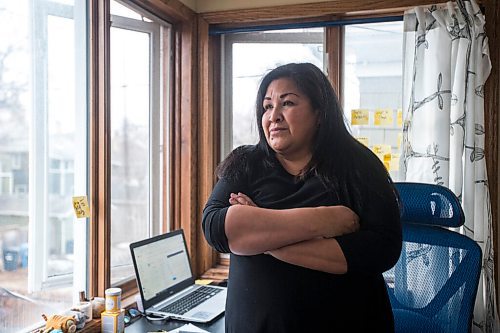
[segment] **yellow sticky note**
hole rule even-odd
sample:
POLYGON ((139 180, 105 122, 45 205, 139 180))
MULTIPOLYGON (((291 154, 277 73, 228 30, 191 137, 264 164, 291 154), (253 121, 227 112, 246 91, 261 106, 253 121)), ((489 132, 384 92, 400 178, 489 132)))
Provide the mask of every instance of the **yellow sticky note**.
POLYGON ((372 147, 372 151, 376 154, 381 154, 382 156, 382 158, 380 159, 384 160, 384 156, 387 154, 391 154, 392 150, 391 146, 386 144, 377 144, 372 147))
POLYGON ((379 153, 375 153, 375 154, 384 164, 385 166, 384 158, 384 154, 379 153))
POLYGON ((369 121, 369 113, 367 109, 352 109, 351 112, 351 125, 368 125, 369 121))
POLYGON ((81 218, 90 217, 90 211, 87 196, 76 196, 72 198, 73 203, 73 207, 77 218, 81 218))
POLYGON ((401 133, 398 133, 397 138, 397 147, 398 149, 402 146, 401 145, 403 138, 403 133, 399 132, 401 133))
POLYGON ((391 160, 390 163, 390 171, 399 171, 400 155, 398 154, 392 154, 391 160))
POLYGON ((398 127, 402 127, 403 119, 403 114, 402 109, 398 109, 397 112, 397 123, 398 127))
POLYGON ((392 109, 378 109, 375 111, 374 120, 374 125, 379 126, 392 126, 393 124, 393 113, 392 109))
POLYGON ((389 170, 390 172, 391 155, 393 154, 387 153, 383 154, 379 154, 383 156, 383 160, 382 160, 384 165, 388 172, 389 170))
POLYGON ((356 137, 357 140, 361 143, 367 147, 369 146, 369 138, 367 137, 356 137))

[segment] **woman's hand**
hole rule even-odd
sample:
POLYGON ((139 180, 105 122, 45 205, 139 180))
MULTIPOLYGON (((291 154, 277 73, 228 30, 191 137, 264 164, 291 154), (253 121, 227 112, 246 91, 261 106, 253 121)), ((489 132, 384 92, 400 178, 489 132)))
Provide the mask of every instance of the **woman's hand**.
POLYGON ((322 206, 317 208, 319 215, 319 221, 322 232, 324 238, 330 238, 354 232, 360 229, 359 218, 357 214, 348 207, 339 205, 340 206, 322 206))
POLYGON ((232 205, 246 205, 256 207, 258 206, 246 195, 240 192, 236 193, 232 193, 230 194, 229 203, 232 205))

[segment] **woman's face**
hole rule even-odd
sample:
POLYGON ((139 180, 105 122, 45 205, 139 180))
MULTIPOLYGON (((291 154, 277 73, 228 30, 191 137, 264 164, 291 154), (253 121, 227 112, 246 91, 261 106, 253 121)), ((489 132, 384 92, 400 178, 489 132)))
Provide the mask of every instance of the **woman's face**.
POLYGON ((262 126, 267 141, 270 147, 276 152, 286 157, 295 158, 301 158, 310 157, 312 150, 312 145, 318 126, 318 117, 316 112, 312 108, 309 98, 299 90, 291 79, 286 78, 282 78, 272 81, 269 85, 263 101, 264 113, 262 117, 262 126))

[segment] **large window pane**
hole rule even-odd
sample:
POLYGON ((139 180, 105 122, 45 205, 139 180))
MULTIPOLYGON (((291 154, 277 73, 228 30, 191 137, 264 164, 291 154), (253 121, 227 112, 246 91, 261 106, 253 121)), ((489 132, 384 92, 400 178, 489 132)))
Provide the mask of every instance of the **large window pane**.
MULTIPOLYGON (((324 28, 312 28, 310 29, 294 29, 274 31, 266 31, 258 33, 245 33, 228 35, 224 37, 224 49, 226 61, 224 65, 223 111, 221 129, 221 154, 222 158, 235 148, 242 145, 254 144, 258 143, 258 131, 256 125, 255 105, 258 87, 264 75, 278 66, 294 62, 300 63, 309 62, 323 69, 324 49, 323 45, 324 35, 324 28)), ((228 258, 227 254, 220 254, 221 257, 228 258)))
POLYGON ((229 90, 230 95, 225 98, 227 104, 223 119, 227 122, 223 136, 223 151, 224 155, 234 148, 244 144, 255 144, 258 140, 258 132, 256 127, 255 108, 255 100, 259 83, 263 76, 269 71, 280 65, 292 62, 310 62, 323 69, 323 28, 316 29, 300 29, 231 35, 226 37, 226 57, 231 64, 226 75, 226 83, 233 87, 229 90))
POLYGON ((87 143, 86 22, 86 1, 36 1, 20 0, 16 1, 0 1, 0 146, 0 332, 17 332, 41 321, 40 313, 60 313, 72 305, 79 291, 86 289, 86 262, 80 258, 86 258, 86 219, 78 220, 74 217, 71 198, 75 195, 85 195, 87 190, 87 143))
POLYGON ((403 22, 389 22, 383 23, 352 25, 345 27, 344 83, 344 110, 351 127, 353 135, 375 152, 384 163, 393 178, 397 180, 399 167, 399 153, 402 129, 402 62, 403 22))
POLYGON ((163 180, 161 173, 163 127, 161 112, 161 77, 167 77, 161 74, 160 58, 162 53, 160 40, 161 34, 168 28, 150 20, 142 20, 140 15, 114 1, 112 5, 111 52, 111 282, 115 285, 134 277, 129 248, 131 242, 150 237, 161 232, 161 207, 163 180))
POLYGON ((72 256, 73 252, 73 225, 72 220, 73 212, 67 199, 74 193, 73 182, 74 173, 73 164, 75 149, 75 114, 74 110, 75 96, 75 71, 74 24, 72 19, 49 16, 48 21, 49 38, 48 43, 48 70, 49 74, 48 89, 48 146, 49 162, 48 183, 49 198, 53 199, 48 204, 49 223, 47 237, 49 248, 49 255, 54 259, 48 267, 48 276, 58 276, 71 274, 73 270, 72 256), (66 184, 67 180, 66 176, 70 176, 70 183, 66 184), (69 42, 61 44, 61 39, 69 42), (69 67, 73 71, 67 71, 69 67))

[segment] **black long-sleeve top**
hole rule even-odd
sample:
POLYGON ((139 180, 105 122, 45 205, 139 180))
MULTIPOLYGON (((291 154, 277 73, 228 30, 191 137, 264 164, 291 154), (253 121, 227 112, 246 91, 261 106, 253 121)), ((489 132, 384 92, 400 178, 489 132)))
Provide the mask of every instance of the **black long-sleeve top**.
MULTIPOLYGON (((393 332, 393 317, 382 274, 396 263, 401 249, 401 229, 397 199, 389 182, 374 182, 385 184, 387 188, 370 189, 372 175, 368 175, 362 194, 365 201, 362 212, 356 212, 360 217, 360 227, 359 231, 336 238, 347 260, 348 270, 347 274, 332 274, 305 268, 287 263, 265 254, 246 256, 231 254, 226 307, 226 332, 244 333, 269 332, 393 332)), ((347 202, 327 188, 313 173, 301 179, 289 174, 277 161, 273 166, 237 176, 219 179, 203 211, 203 228, 207 242, 219 252, 230 253, 224 225, 229 202, 230 193, 246 193, 258 207, 277 209, 339 205, 347 202)), ((246 148, 241 163, 252 163, 254 149, 246 148)))

